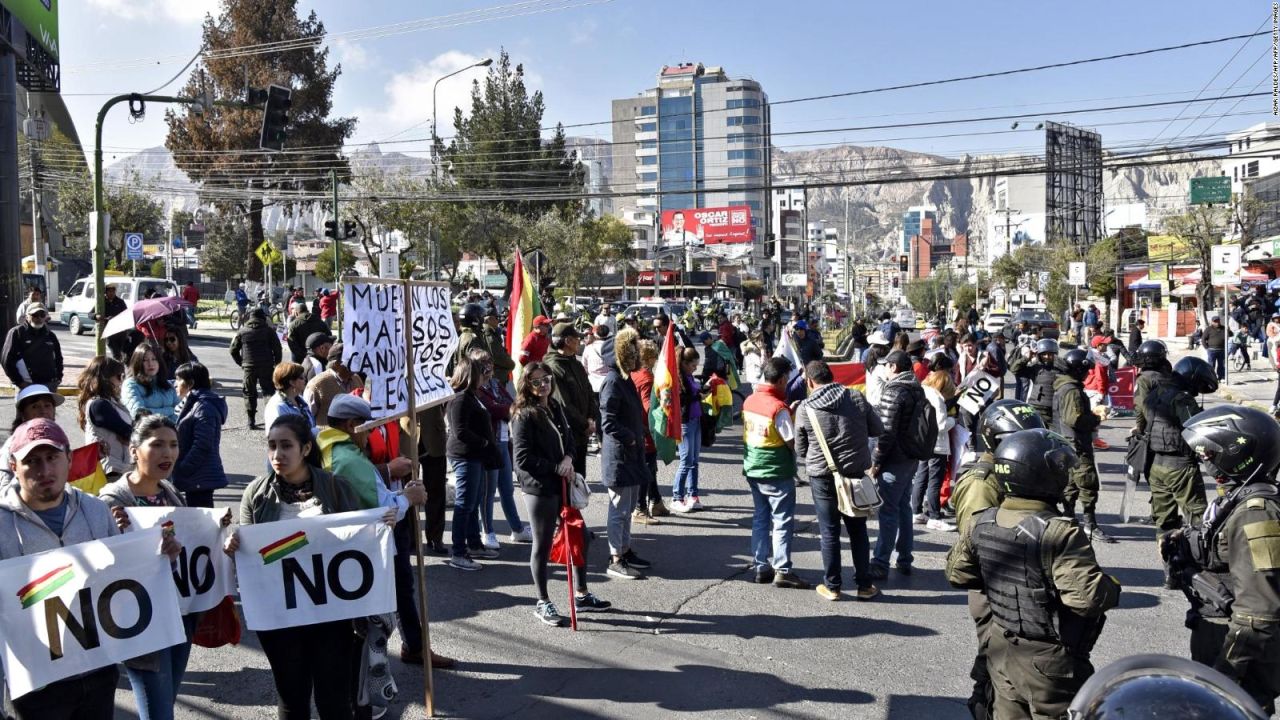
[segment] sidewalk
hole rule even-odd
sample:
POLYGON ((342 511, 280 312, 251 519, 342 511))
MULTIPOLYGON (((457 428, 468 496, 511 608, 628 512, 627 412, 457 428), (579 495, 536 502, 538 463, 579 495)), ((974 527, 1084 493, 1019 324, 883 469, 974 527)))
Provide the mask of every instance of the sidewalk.
MULTIPOLYGON (((1277 381, 1277 374, 1266 358, 1254 357, 1251 359, 1253 370, 1238 373, 1228 370, 1229 385, 1222 385, 1215 395, 1229 402, 1249 406, 1266 412, 1270 411, 1275 394, 1277 381)), ((1192 356, 1206 358, 1202 347, 1196 350, 1186 350, 1186 338, 1177 338, 1177 345, 1170 343, 1170 362, 1175 363, 1183 357, 1192 356)))

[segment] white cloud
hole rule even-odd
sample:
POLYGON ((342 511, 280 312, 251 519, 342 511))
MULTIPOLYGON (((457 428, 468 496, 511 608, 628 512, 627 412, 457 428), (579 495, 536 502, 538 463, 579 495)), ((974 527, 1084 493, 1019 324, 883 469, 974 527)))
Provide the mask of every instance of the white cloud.
POLYGON ((570 42, 575 45, 583 45, 591 43, 595 40, 599 30, 599 24, 594 18, 587 18, 583 20, 571 23, 570 28, 570 42))
MULTIPOLYGON (((446 75, 479 62, 483 57, 452 50, 435 57, 426 63, 418 62, 411 70, 393 75, 384 88, 386 98, 380 109, 359 109, 361 135, 369 139, 385 139, 408 128, 418 127, 427 130, 412 130, 401 135, 397 139, 428 136, 432 110, 432 92, 435 82, 446 75)), ((483 78, 486 69, 477 68, 440 84, 436 97, 439 115, 438 126, 441 135, 452 134, 451 121, 455 107, 469 108, 472 81, 483 78)))
POLYGON ((217 13, 219 6, 218 0, 89 0, 90 5, 107 14, 127 20, 162 21, 174 21, 184 23, 200 23, 207 13, 217 13))
POLYGON ((368 68, 373 64, 373 58, 361 44, 351 42, 338 38, 331 43, 338 62, 343 66, 344 70, 356 70, 368 68))

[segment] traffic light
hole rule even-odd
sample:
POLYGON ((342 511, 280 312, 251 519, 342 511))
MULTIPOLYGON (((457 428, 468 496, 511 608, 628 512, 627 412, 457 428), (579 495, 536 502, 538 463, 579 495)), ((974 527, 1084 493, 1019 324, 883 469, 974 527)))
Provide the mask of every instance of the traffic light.
POLYGON ((909 255, 901 255, 899 259, 899 270, 902 272, 907 272, 909 269, 909 255))
POLYGON ((351 220, 343 222, 343 239, 352 239, 357 237, 356 222, 351 220))
POLYGON ((899 286, 899 278, 894 276, 891 280, 893 289, 894 288, 898 288, 899 286))
POLYGON ((266 99, 260 137, 260 149, 279 151, 283 150, 286 137, 286 127, 288 123, 288 112, 291 106, 291 89, 282 86, 271 85, 266 92, 266 99))
POLYGON ((325 237, 332 239, 337 239, 337 221, 333 220, 324 222, 325 229, 324 233, 325 237))

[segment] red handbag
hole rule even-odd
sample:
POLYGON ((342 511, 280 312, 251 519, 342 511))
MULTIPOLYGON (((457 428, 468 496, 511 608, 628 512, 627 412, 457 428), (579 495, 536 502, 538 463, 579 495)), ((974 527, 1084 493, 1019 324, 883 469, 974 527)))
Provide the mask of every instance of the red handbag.
POLYGON ((227 596, 216 606, 202 615, 197 625, 192 641, 196 645, 208 648, 217 648, 227 644, 238 645, 241 638, 241 624, 232 596, 227 596))

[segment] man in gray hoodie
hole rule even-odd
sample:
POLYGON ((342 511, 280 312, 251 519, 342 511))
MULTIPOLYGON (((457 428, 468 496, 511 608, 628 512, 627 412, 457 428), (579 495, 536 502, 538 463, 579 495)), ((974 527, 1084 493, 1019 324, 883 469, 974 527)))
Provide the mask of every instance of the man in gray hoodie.
POLYGON ((880 418, 861 393, 836 383, 829 365, 820 359, 806 364, 805 372, 809 393, 795 414, 795 449, 797 457, 802 459, 810 483, 820 534, 820 548, 825 570, 825 581, 816 588, 819 595, 829 600, 837 600, 841 598, 842 572, 840 556, 840 527, 842 522, 849 535, 855 568, 858 600, 870 600, 880 593, 869 576, 870 550, 866 517, 841 516, 837 506, 834 476, 821 443, 825 442, 836 470, 845 477, 856 478, 866 473, 872 463, 868 439, 880 437, 884 429, 880 418))
MULTIPOLYGON (((0 496, 0 560, 13 558, 116 535, 119 531, 106 503, 67 485, 70 459, 68 439, 62 429, 51 420, 41 418, 26 422, 13 432, 11 467, 17 479, 0 496)), ((114 663, 82 675, 55 682, 12 701, 17 720, 54 717, 111 717, 114 711, 114 700, 118 671, 114 663)))

